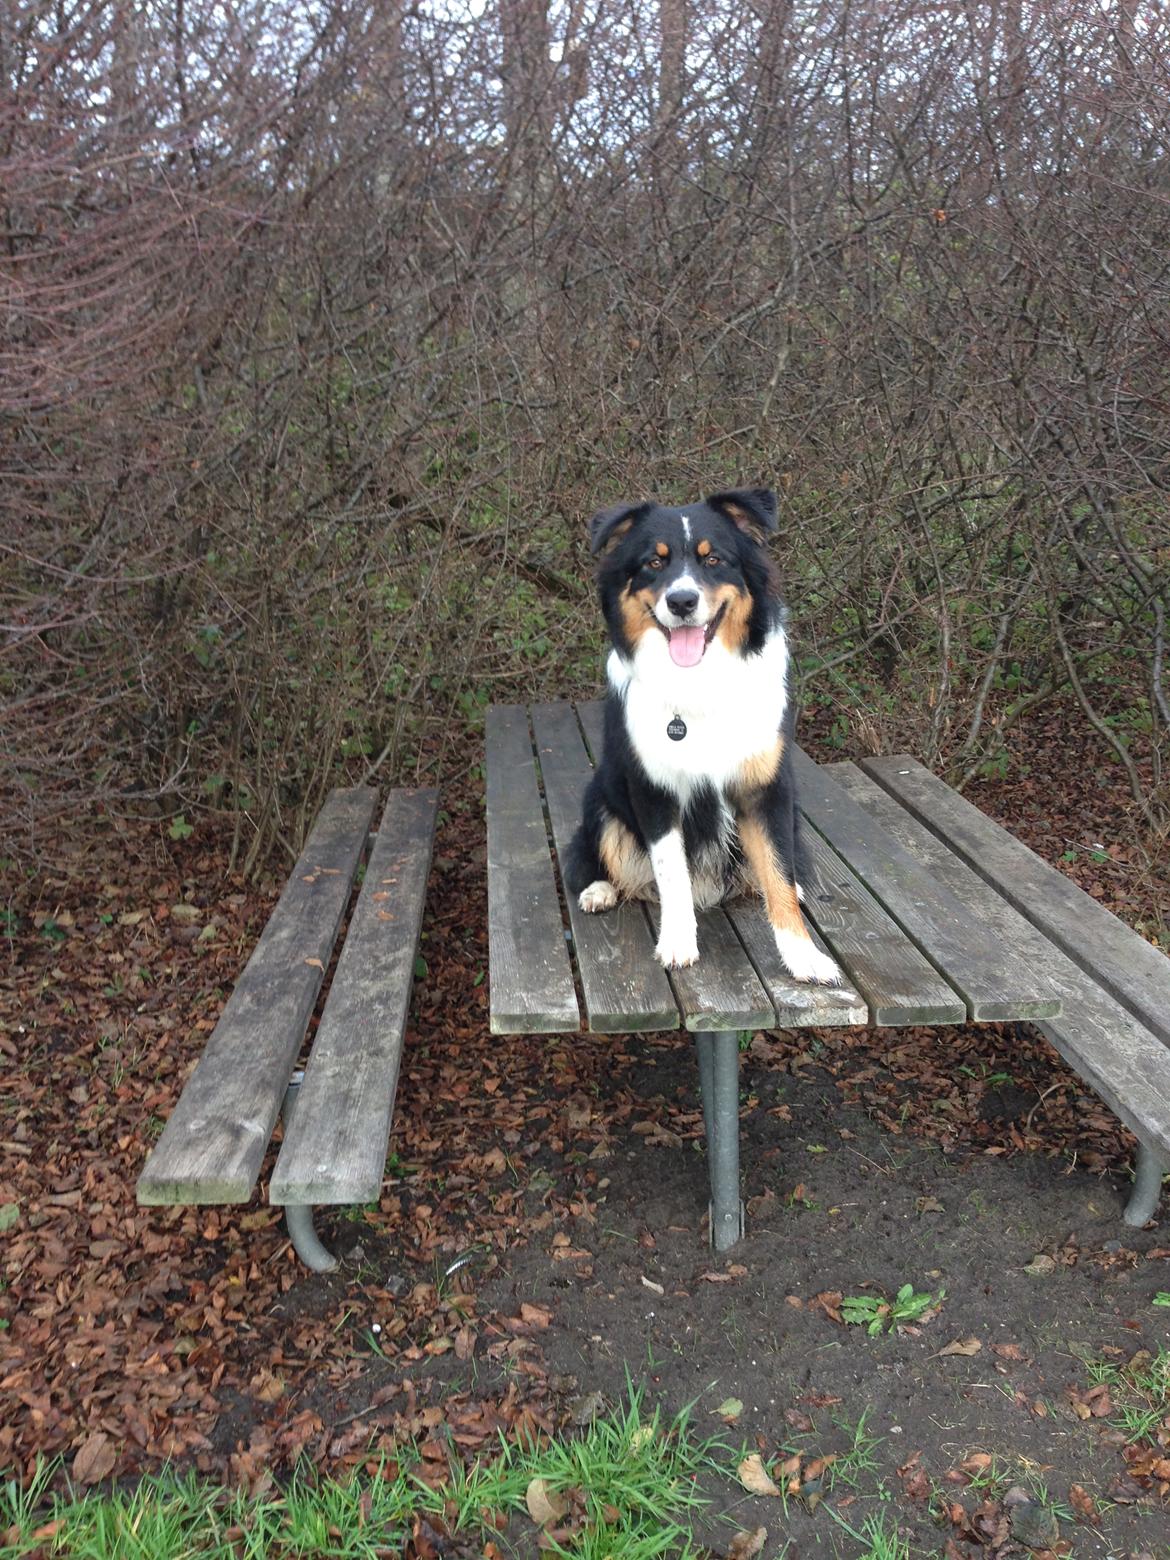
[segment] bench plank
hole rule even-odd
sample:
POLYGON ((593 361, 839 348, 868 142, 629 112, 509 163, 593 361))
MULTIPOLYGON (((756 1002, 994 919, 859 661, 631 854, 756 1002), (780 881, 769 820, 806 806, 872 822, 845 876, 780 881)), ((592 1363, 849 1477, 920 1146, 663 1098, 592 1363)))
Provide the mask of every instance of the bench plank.
POLYGON ((376 1200, 381 1190, 433 844, 438 795, 434 789, 391 792, 379 829, 299 1093, 293 1121, 288 1126, 268 1191, 271 1204, 362 1204, 376 1200))
POLYGON ((969 1018, 986 1022, 1046 1018, 1059 1011, 1059 999, 991 930, 971 915, 963 901, 877 825, 874 819, 799 749, 791 754, 800 789, 802 811, 816 830, 844 860, 966 1002, 969 1018))
MULTIPOLYGON (((596 1032, 627 1032, 678 1028, 681 1019, 665 973, 655 959, 653 939, 640 905, 625 904, 599 915, 582 912, 574 895, 565 895, 589 1026, 596 1032)), ((544 790, 558 856, 562 857, 581 819, 584 790, 593 770, 570 706, 562 704, 539 704, 532 708, 532 721, 544 790)))
POLYGON ((833 777, 905 846, 936 874, 1053 986, 1062 1001, 1061 1014, 1036 1025, 1072 1069, 1098 1093, 1114 1112, 1139 1138, 1170 1150, 1170 1049, 1100 988, 1096 981, 1003 899, 1001 895, 875 781, 850 762, 831 765, 833 777))
POLYGON ((580 1017, 548 843, 544 814, 538 787, 526 711, 520 706, 489 707, 486 718, 487 824, 491 1028, 493 1033, 577 1032, 580 1027, 580 1017))
POLYGON ((1022 914, 1090 974, 1147 1028, 1170 1041, 1170 959, 1052 866, 913 759, 900 755, 862 761, 864 770, 957 853, 1022 914))
POLYGON ((357 787, 332 792, 202 1055, 137 1182, 137 1200, 143 1205, 247 1202, 251 1194, 281 1105, 291 1069, 301 1045, 343 917, 376 802, 375 790, 357 787))

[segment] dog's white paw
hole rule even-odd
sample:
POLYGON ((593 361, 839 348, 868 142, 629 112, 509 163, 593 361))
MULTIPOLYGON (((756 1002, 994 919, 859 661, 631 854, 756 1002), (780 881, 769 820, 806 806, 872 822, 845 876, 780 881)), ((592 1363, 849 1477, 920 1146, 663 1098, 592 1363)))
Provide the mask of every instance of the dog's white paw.
POLYGON ((668 968, 682 968, 693 964, 698 961, 697 933, 695 928, 674 928, 663 925, 656 947, 656 955, 661 963, 668 968))
POLYGON ((773 932, 781 960, 795 980, 837 985, 842 981, 841 971, 832 957, 822 951, 809 939, 800 937, 791 932, 777 930, 773 932))
POLYGON ((597 913, 607 911, 615 907, 618 902, 618 893, 609 880, 599 879, 587 886, 578 896, 578 902, 581 909, 589 913, 597 913))

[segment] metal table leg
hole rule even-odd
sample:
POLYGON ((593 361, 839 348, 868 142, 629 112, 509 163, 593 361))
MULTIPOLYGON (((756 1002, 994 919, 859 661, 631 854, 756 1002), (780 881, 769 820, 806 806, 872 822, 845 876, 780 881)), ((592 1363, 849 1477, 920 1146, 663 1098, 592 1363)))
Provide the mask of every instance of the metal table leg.
POLYGON ((696 1032, 695 1040, 700 1076, 711 1188, 710 1227, 712 1245, 720 1252, 730 1249, 743 1235, 743 1210, 740 1195, 738 1090, 739 1060, 737 1031, 696 1032))
MULTIPOLYGON (((315 1272, 331 1272, 337 1268, 338 1262, 318 1238, 313 1223, 313 1207, 309 1205, 291 1205, 285 1205, 284 1210, 287 1230, 297 1254, 305 1265, 315 1272)), ((293 1075, 286 1089, 282 1109, 282 1114, 286 1127, 291 1123, 304 1073, 298 1070, 293 1075)))
POLYGON ((1140 1227, 1155 1217, 1161 1195, 1163 1175, 1170 1169, 1170 1156, 1155 1146, 1139 1142, 1136 1157, 1134 1188, 1124 1211, 1124 1220, 1127 1225, 1140 1227))

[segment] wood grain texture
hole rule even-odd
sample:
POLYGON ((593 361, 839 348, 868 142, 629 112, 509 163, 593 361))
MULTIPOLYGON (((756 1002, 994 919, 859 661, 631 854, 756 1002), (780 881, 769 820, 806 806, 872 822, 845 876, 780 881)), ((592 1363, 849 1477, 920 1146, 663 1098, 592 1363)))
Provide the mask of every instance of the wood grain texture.
MULTIPOLYGON (((679 1012, 666 975, 654 955, 653 941, 642 906, 628 903, 605 913, 590 914, 581 910, 574 895, 566 894, 566 903, 589 1027, 598 1033, 672 1029, 680 1026, 679 1012)), ((532 722, 545 796, 558 856, 563 854, 581 820, 583 794, 592 770, 572 708, 566 704, 539 704, 532 708, 532 722)))
POLYGON ((600 762, 604 744, 604 700, 594 700, 577 703, 576 709, 594 765, 600 762))
POLYGON ((866 999, 874 1025, 896 1027, 914 1024, 963 1023, 967 1006, 842 860, 813 830, 805 834, 817 881, 803 907, 806 919, 815 926, 858 992, 866 999))
POLYGON ((518 706, 493 706, 486 713, 486 741, 490 1020, 493 1033, 575 1032, 582 1026, 578 1007, 525 710, 518 706))
POLYGON ((390 793, 298 1096, 270 1184, 269 1201, 274 1204, 360 1204, 376 1200, 381 1190, 434 837, 438 792, 430 789, 390 793))
POLYGON ((776 1019, 772 1004, 723 908, 697 912, 699 962, 689 967, 670 971, 670 978, 682 1011, 685 1027, 690 1031, 742 1030, 775 1027, 776 1019))
POLYGON ((141 1204, 246 1202, 250 1196, 342 921, 376 801, 373 789, 334 790, 326 802, 293 873, 209 1041, 136 1185, 141 1204))
POLYGON ((862 768, 999 892, 1152 1032, 1170 1041, 1170 959, 1048 863, 962 797, 915 760, 903 755, 863 761, 862 768))
MULTIPOLYGON (((869 1023, 869 1013, 865 1000, 847 984, 835 987, 795 981, 782 964, 761 901, 748 897, 735 900, 726 907, 726 911, 771 1001, 779 1028, 860 1026, 869 1023)), ((810 926, 813 941, 824 951, 829 951, 820 935, 810 926)))
POLYGON ((887 911, 966 1002, 968 1018, 984 1021, 1048 1018, 1059 1010, 1059 1000, 991 927, 971 915, 963 901, 884 830, 876 820, 798 748, 792 754, 804 816, 846 862, 887 911))
POLYGON ((1098 985, 1094 979, 1005 901, 997 891, 865 773, 850 763, 830 766, 834 778, 887 829, 967 903, 973 913, 1000 927, 1005 940, 1051 985, 1063 1003, 1060 1014, 1037 1025, 1074 1072, 1086 1081, 1140 1139, 1170 1150, 1170 1049, 1098 985))

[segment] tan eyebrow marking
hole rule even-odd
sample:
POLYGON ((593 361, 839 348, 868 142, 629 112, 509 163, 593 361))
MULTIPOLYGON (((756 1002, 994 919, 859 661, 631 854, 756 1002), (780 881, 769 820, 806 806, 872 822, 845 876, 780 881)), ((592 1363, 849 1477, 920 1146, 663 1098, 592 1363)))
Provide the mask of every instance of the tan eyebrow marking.
POLYGON ((707 557, 711 552, 712 548, 709 540, 704 539, 699 542, 696 550, 699 557, 707 557))
POLYGON ((666 543, 660 541, 656 543, 656 552, 659 557, 665 558, 669 556, 670 549, 666 543))

